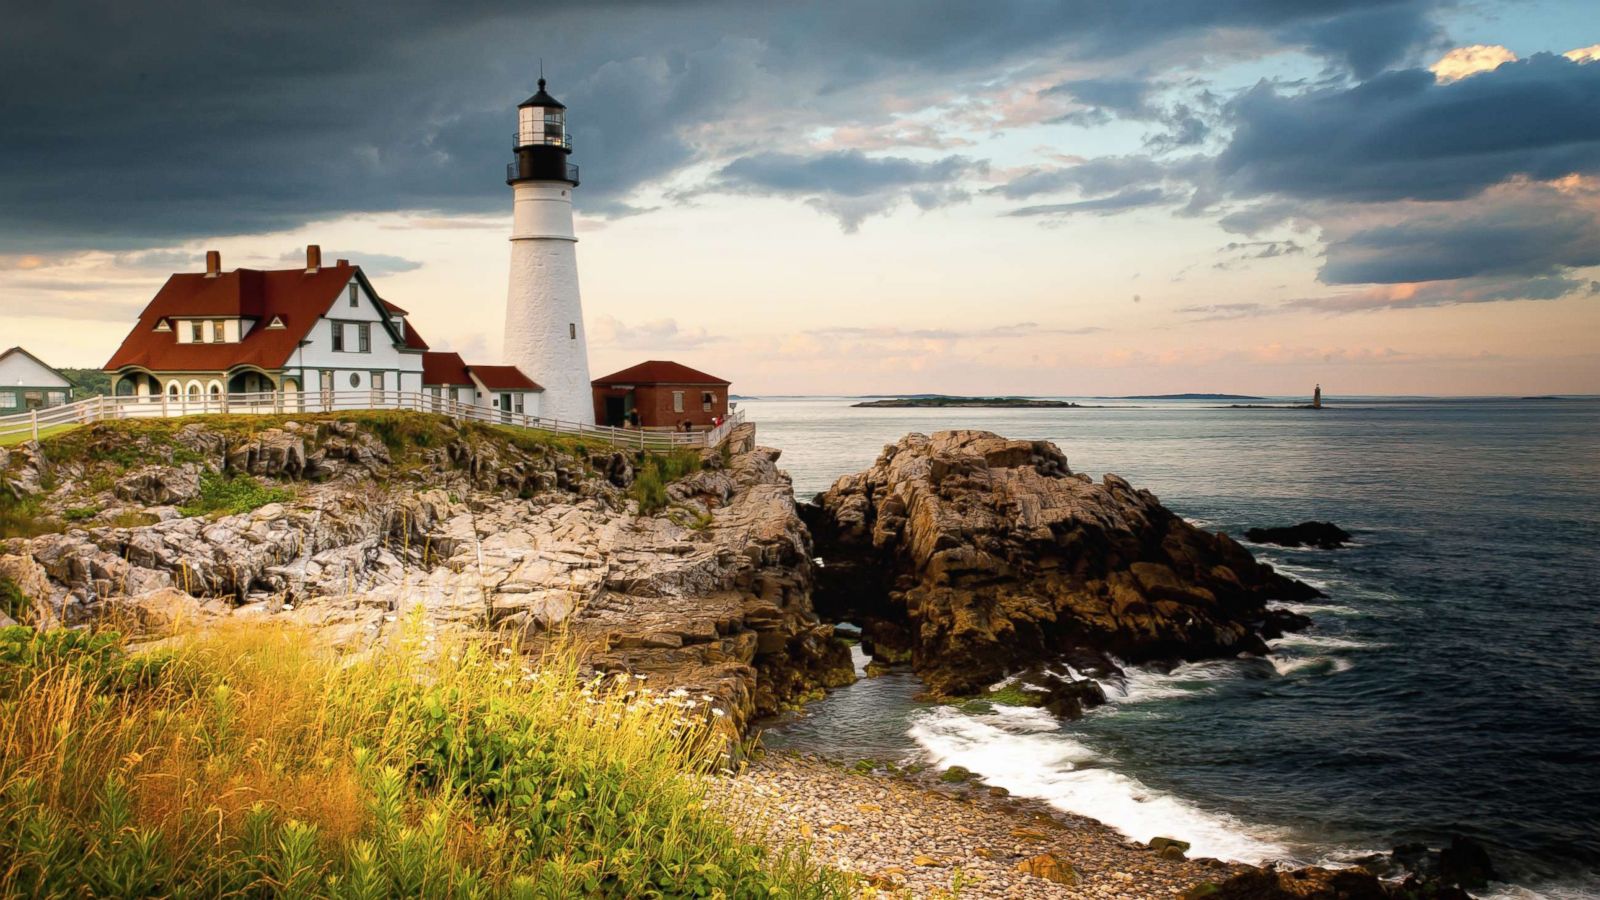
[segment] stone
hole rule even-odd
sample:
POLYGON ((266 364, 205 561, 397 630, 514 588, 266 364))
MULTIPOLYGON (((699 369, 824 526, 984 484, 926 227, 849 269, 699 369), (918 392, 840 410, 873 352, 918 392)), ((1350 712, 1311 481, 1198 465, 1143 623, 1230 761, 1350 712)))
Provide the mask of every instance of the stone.
POLYGON ((1045 853, 1021 860, 1016 865, 1017 870, 1031 876, 1060 884, 1069 885, 1077 884, 1079 880, 1077 872, 1068 864, 1053 854, 1045 853))
POLYGON ((944 865, 939 859, 926 855, 916 855, 913 860, 914 865, 921 867, 936 867, 944 865))
MULTIPOLYGON (((971 697, 1011 674, 1081 653, 1098 657, 1111 672, 1113 655, 1130 662, 1234 656, 1268 650, 1257 627, 1266 617, 1269 602, 1304 600, 1320 595, 1315 589, 1274 572, 1226 535, 1202 531, 1114 474, 1096 483, 1074 476, 1063 453, 1046 441, 1012 441, 982 430, 909 435, 886 448, 869 470, 841 478, 803 511, 825 565, 818 570, 814 604, 824 618, 860 623, 863 647, 878 662, 909 661, 935 697, 971 697)), ((1056 712, 1071 717, 1099 700, 1089 688, 1065 679, 1056 712)))
POLYGON ((1352 540, 1352 535, 1331 522, 1306 521, 1296 525, 1264 528, 1251 528, 1246 531, 1246 539, 1256 543, 1265 543, 1288 547, 1311 547, 1321 549, 1340 549, 1352 540))
POLYGON ((183 504, 198 496, 200 488, 200 467, 194 463, 181 466, 146 465, 130 473, 116 482, 113 491, 119 499, 151 506, 183 504))

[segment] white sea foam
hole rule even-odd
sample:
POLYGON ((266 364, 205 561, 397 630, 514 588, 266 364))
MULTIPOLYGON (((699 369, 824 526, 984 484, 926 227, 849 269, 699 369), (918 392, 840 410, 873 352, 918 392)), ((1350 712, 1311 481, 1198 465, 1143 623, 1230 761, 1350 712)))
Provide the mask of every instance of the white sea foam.
POLYGON ((1118 663, 1124 668, 1122 676, 1099 679, 1109 702, 1120 705, 1135 704, 1152 700, 1172 698, 1205 691, 1209 683, 1237 675, 1237 665, 1231 660, 1214 660, 1182 665, 1167 673, 1118 663))
POLYGON ((941 766, 961 765, 1017 795, 1043 800, 1060 810, 1094 818, 1135 840, 1145 841, 1162 834, 1191 842, 1191 854, 1254 863, 1291 855, 1278 836, 1265 829, 1251 827, 1233 817, 1201 809, 1177 797, 1154 790, 1105 766, 1108 761, 1060 730, 1054 718, 1041 709, 1001 707, 986 715, 968 715, 946 706, 920 713, 908 734, 941 766))
POLYGON ((850 653, 855 674, 859 677, 865 677, 867 666, 871 658, 861 648, 859 644, 852 644, 850 647, 850 653))
POLYGON ((1301 671, 1326 669, 1330 673, 1339 673, 1348 671, 1354 666, 1350 660, 1339 657, 1314 656, 1308 657, 1289 657, 1269 656, 1268 658, 1278 675, 1287 676, 1301 671))
POLYGON ((1370 649, 1380 645, 1320 634, 1291 633, 1267 642, 1272 647, 1304 647, 1333 650, 1370 649))
POLYGON ((1593 900, 1600 897, 1600 881, 1542 883, 1529 886, 1506 885, 1497 887, 1488 893, 1481 895, 1486 900, 1593 900))
POLYGON ((1352 607, 1336 604, 1327 604, 1296 602, 1278 602, 1274 608, 1285 610, 1302 615, 1313 616, 1321 615, 1344 616, 1351 616, 1362 615, 1361 611, 1352 607))

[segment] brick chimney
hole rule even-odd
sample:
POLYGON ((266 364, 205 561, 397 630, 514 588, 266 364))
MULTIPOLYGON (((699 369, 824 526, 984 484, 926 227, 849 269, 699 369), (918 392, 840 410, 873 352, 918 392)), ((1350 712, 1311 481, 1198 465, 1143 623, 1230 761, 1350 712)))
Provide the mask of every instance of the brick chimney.
POLYGON ((212 250, 206 251, 206 278, 214 278, 220 276, 220 251, 212 250))
POLYGON ((307 262, 306 269, 307 274, 315 274, 320 271, 321 265, 321 252, 320 245, 314 244, 309 244, 306 249, 306 258, 307 262))
POLYGON ((342 268, 349 267, 350 264, 348 259, 340 258, 336 262, 337 267, 342 268))

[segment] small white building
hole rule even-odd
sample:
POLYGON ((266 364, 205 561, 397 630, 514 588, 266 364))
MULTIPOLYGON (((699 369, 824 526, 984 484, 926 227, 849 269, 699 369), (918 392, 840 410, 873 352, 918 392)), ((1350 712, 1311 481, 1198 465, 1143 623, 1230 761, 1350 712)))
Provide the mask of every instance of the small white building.
POLYGON ((74 387, 66 377, 18 345, 0 353, 0 415, 9 414, 63 405, 73 398, 74 387))

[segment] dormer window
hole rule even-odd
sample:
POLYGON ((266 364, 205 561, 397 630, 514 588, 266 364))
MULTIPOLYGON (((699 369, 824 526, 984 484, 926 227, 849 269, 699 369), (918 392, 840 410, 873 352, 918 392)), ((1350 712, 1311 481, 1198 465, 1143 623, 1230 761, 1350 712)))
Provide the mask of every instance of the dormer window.
POLYGON ((190 336, 191 342, 198 343, 204 342, 204 321, 194 320, 190 322, 190 336))
POLYGON ((349 286, 349 306, 353 308, 359 305, 358 285, 353 281, 349 286))
POLYGON ((225 322, 221 320, 212 321, 213 333, 212 338, 213 342, 221 343, 226 341, 226 335, 225 322))
POLYGON ((167 319, 163 318, 158 321, 154 329, 157 332, 171 332, 171 327, 167 319))
POLYGON ((286 328, 280 316, 274 316, 269 322, 267 326, 268 330, 280 330, 286 328))

